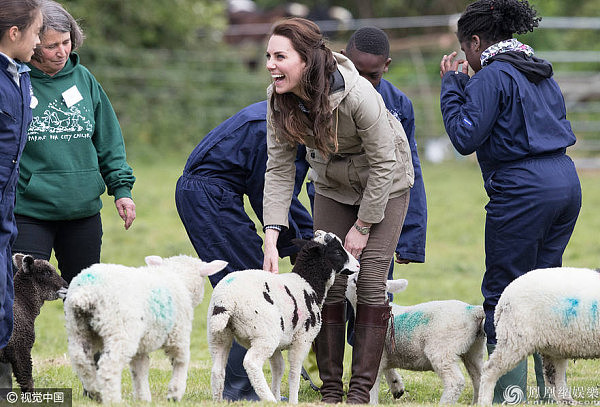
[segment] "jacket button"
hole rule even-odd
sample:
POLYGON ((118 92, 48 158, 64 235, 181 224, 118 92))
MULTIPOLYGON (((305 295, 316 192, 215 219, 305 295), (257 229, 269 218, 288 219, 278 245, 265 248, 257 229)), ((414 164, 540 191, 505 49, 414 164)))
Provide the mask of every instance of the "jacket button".
POLYGON ((13 164, 16 164, 17 162, 16 158, 15 160, 14 158, 12 161, 13 164))
POLYGON ((315 158, 315 154, 313 150, 311 153, 311 158, 315 159, 313 158, 315 158))

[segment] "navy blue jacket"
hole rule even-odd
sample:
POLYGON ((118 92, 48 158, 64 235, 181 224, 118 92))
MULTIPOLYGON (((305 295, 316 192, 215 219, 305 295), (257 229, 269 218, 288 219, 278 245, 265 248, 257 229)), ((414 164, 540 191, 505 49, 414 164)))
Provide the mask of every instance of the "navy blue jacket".
MULTIPOLYGON (((207 177, 225 184, 232 190, 241 195, 247 195, 250 204, 261 223, 263 222, 263 190, 267 159, 266 142, 266 123, 267 101, 261 101, 245 108, 222 123, 206 135, 189 156, 183 174, 207 177)), ((290 209, 289 222, 290 228, 279 235, 278 248, 282 257, 289 255, 290 251, 296 251, 290 240, 296 237, 311 238, 313 234, 312 225, 312 217, 300 202, 295 193, 290 209)), ((305 150, 299 150, 296 178, 302 186, 308 168, 304 163, 305 150)), ((301 188, 297 188, 298 194, 301 188)))
POLYGON ((567 147, 573 145, 576 140, 566 116, 566 110, 563 96, 557 83, 551 78, 540 81, 537 85, 531 82, 510 63, 502 61, 493 61, 470 78, 464 73, 447 72, 442 79, 440 103, 445 127, 453 145, 460 154, 467 155, 475 152, 485 181, 494 170, 524 158, 564 152, 567 147))
POLYGON ((31 104, 31 85, 28 72, 20 75, 20 87, 16 84, 7 69, 9 62, 4 56, 0 54, 0 348, 4 347, 12 334, 13 314, 12 310, 14 298, 12 258, 12 252, 11 247, 16 237, 17 231, 13 213, 15 200, 15 190, 18 179, 18 164, 26 142, 27 129, 32 119, 31 104))
POLYGON ((415 136, 415 119, 412 103, 406 95, 385 79, 382 79, 376 89, 381 95, 387 108, 401 123, 406 134, 410 146, 414 171, 414 184, 410 192, 410 200, 402 231, 396 250, 397 257, 403 259, 421 263, 425 261, 426 230, 427 222, 427 210, 426 197, 420 161, 418 154, 415 136))

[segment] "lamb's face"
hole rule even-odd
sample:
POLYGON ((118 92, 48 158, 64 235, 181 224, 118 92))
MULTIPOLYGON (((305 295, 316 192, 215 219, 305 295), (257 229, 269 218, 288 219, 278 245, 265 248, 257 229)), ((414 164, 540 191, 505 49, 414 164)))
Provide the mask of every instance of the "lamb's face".
POLYGON ((351 255, 344 247, 340 239, 335 234, 321 231, 317 231, 313 240, 326 246, 325 251, 327 261, 331 264, 333 269, 336 273, 340 273, 348 275, 359 271, 360 266, 358 260, 351 255))
POLYGON ((13 262, 18 269, 17 273, 21 273, 21 278, 26 278, 33 281, 41 299, 45 301, 50 301, 58 299, 64 292, 68 286, 67 282, 59 275, 54 267, 47 260, 35 259, 31 255, 15 254, 13 257, 13 262))

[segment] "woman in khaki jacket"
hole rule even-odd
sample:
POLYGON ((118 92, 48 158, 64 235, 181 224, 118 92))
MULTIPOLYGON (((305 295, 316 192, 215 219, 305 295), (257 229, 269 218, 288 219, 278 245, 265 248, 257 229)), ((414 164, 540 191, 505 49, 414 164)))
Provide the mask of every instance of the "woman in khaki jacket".
MULTIPOLYGON (((399 237, 409 201, 409 191, 413 181, 413 170, 409 146, 401 124, 387 110, 381 97, 369 82, 361 77, 351 62, 341 54, 335 54, 326 46, 318 26, 310 21, 292 17, 275 24, 268 43, 266 67, 274 81, 268 90, 267 134, 268 160, 265 178, 264 204, 265 236, 263 269, 278 273, 277 235, 287 226, 288 212, 293 192, 295 170, 294 163, 298 144, 306 144, 308 161, 315 174, 314 228, 333 232, 344 240, 344 246, 362 262, 357 286, 358 300, 351 376, 347 403, 368 403, 370 390, 375 380, 382 351, 390 312, 386 294, 386 281, 389 267, 399 237)), ((322 385, 321 390, 323 401, 330 403, 342 402, 343 390, 342 380, 345 332, 345 298, 346 276, 338 276, 326 299, 322 312, 322 328, 314 343, 322 385)))

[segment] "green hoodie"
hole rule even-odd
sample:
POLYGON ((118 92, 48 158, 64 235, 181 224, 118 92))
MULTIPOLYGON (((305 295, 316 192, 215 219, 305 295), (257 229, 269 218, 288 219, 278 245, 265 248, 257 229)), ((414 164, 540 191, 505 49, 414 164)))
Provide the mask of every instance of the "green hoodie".
POLYGON ((105 92, 92 74, 80 64, 78 55, 73 53, 62 70, 51 77, 30 64, 33 93, 33 120, 29 128, 26 146, 21 159, 15 213, 43 220, 69 220, 83 218, 97 214, 103 206, 100 197, 107 187, 108 193, 117 199, 130 196, 135 179, 131 167, 127 164, 123 136, 115 113, 105 92))

